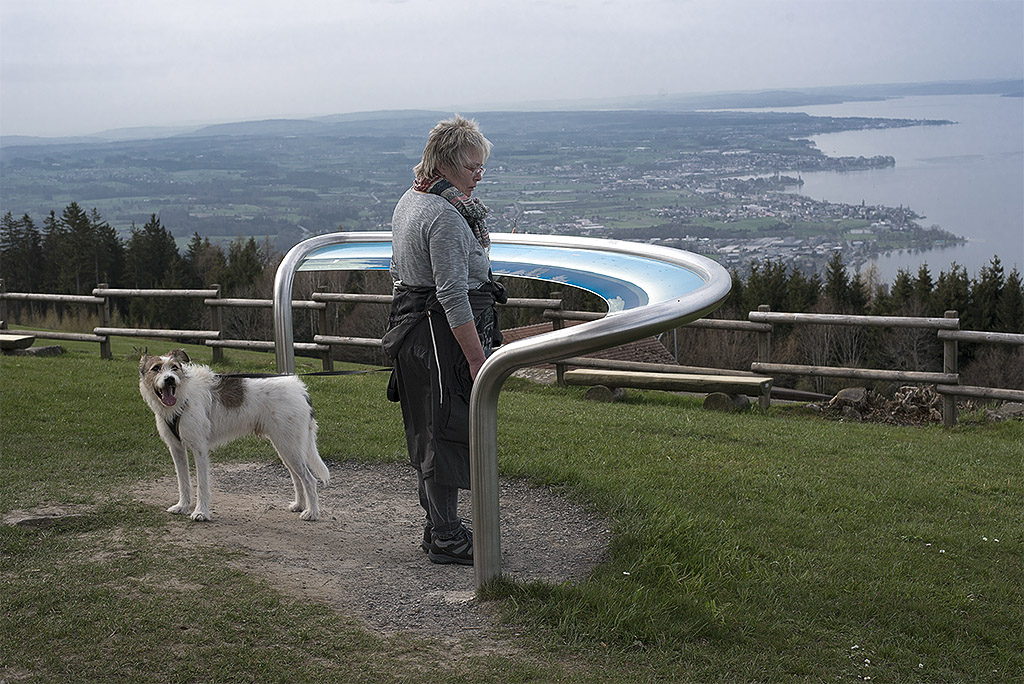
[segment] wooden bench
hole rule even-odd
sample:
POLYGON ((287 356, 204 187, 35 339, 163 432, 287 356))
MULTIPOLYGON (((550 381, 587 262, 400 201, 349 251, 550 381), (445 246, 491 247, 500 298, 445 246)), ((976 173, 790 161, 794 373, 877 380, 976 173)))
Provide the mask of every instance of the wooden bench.
POLYGON ((35 341, 35 335, 30 335, 11 333, 0 333, 0 350, 4 353, 8 353, 14 350, 25 349, 29 348, 35 341))
POLYGON ((564 380, 566 384, 587 386, 602 385, 613 388, 629 388, 671 391, 705 392, 710 393, 717 392, 758 397, 760 406, 766 409, 770 404, 770 396, 773 379, 767 376, 718 375, 683 373, 642 372, 619 370, 587 369, 575 369, 564 372, 564 380))

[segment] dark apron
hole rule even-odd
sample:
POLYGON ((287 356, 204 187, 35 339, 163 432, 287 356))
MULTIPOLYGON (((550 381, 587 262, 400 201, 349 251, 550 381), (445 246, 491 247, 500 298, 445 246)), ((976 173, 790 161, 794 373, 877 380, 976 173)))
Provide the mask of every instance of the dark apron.
MULTIPOLYGON (((469 402, 472 386, 468 363, 453 333, 433 288, 400 288, 395 291, 387 330, 382 341, 383 350, 396 362, 388 386, 388 399, 401 403, 410 463, 427 478, 433 477, 440 485, 470 489, 469 456, 469 402)), ((469 292, 476 326, 486 353, 500 340, 500 331, 496 323, 495 301, 504 301, 504 289, 497 283, 487 283, 483 289, 469 292)))

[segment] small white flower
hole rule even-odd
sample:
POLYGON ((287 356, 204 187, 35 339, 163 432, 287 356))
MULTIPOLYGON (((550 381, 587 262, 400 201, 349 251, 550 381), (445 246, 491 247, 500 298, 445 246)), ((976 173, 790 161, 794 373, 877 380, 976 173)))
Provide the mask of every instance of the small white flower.
POLYGON ((946 552, 945 549, 940 549, 940 554, 944 554, 946 552))
POLYGON ((983 541, 987 542, 988 540, 988 538, 984 536, 982 537, 983 541))
POLYGON ((626 576, 630 576, 630 572, 626 571, 623 571, 623 575, 626 576))

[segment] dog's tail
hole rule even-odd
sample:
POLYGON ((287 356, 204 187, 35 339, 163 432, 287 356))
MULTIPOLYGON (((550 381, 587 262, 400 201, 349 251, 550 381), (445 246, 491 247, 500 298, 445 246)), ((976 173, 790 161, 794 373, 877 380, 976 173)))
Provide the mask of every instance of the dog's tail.
POLYGON ((325 485, 329 483, 330 479, 330 474, 326 465, 320 456, 317 447, 317 432, 318 426, 316 420, 312 419, 310 422, 306 453, 306 464, 314 476, 318 479, 325 485))

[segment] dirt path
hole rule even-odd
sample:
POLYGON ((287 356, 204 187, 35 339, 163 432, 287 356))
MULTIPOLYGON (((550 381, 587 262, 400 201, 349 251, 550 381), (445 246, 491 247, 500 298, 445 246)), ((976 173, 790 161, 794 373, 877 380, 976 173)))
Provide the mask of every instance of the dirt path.
MULTIPOLYGON (((303 522, 286 508, 293 491, 285 467, 275 464, 214 465, 212 473, 212 522, 194 523, 181 515, 170 526, 173 541, 184 544, 220 545, 244 552, 237 566, 267 579, 273 587, 289 595, 323 602, 361 621, 367 628, 385 635, 408 631, 457 637, 487 637, 496 623, 487 606, 475 602, 473 567, 433 565, 421 549, 422 513, 416 498, 414 473, 408 465, 367 465, 344 462, 330 462, 331 483, 321 490, 321 519, 314 523, 303 522)), ((610 537, 607 522, 550 491, 518 482, 501 480, 503 571, 521 580, 580 581, 601 560, 610 537)), ((177 500, 175 478, 171 474, 139 488, 136 494, 142 501, 166 508, 177 500)), ((470 511, 469 493, 465 491, 459 512, 470 511)))

